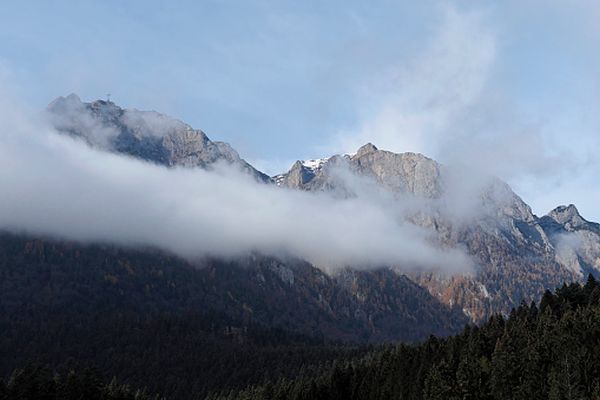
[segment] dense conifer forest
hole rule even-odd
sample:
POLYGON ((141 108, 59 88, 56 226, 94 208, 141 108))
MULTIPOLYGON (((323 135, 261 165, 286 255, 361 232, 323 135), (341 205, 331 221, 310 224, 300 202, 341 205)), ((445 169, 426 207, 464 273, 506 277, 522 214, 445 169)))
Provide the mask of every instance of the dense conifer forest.
POLYGON ((445 338, 433 336, 419 344, 402 343, 377 345, 333 341, 261 324, 235 312, 225 313, 239 300, 232 295, 229 304, 219 297, 210 297, 206 288, 212 281, 188 268, 170 268, 177 260, 152 257, 144 258, 143 253, 107 252, 105 248, 66 247, 5 237, 0 267, 0 392, 5 399, 61 398, 65 385, 76 382, 80 391, 91 385, 94 394, 75 398, 147 398, 145 393, 157 393, 169 399, 416 399, 600 399, 600 285, 591 275, 585 285, 567 284, 553 292, 547 291, 539 304, 523 304, 507 316, 494 315, 482 326, 467 325, 460 334, 445 338), (40 387, 48 388, 48 397, 34 395, 40 387), (23 245, 40 249, 24 253, 23 245))
MULTIPOLYGON (((83 367, 95 367, 105 375, 133 387, 144 388, 172 399, 202 398, 210 392, 223 389, 239 389, 283 376, 293 377, 306 365, 329 363, 336 359, 354 358, 367 353, 368 347, 335 342, 259 323, 237 312, 243 309, 243 301, 235 296, 245 291, 234 289, 245 282, 241 279, 217 279, 230 286, 213 288, 207 275, 214 271, 200 271, 187 267, 175 257, 96 246, 87 247, 24 240, 13 236, 1 236, 0 256, 0 378, 8 379, 16 368, 22 368, 31 361, 60 370, 74 362, 83 367), (223 291, 224 297, 213 294, 223 291)), ((226 274, 230 269, 223 267, 213 272, 226 274)))
POLYGON ((105 381, 97 370, 88 368, 79 370, 73 369, 66 369, 59 371, 55 371, 37 364, 31 364, 15 370, 6 381, 0 379, 0 400, 114 400, 161 400, 162 396, 149 394, 145 389, 134 389, 113 379, 109 382, 105 381))
POLYGON ((312 373, 292 379, 282 379, 241 391, 210 396, 210 400, 337 399, 415 399, 431 400, 486 399, 504 400, 513 399, 542 400, 600 399, 600 284, 590 275, 586 284, 565 284, 554 293, 547 291, 539 304, 524 304, 512 311, 509 317, 494 316, 481 326, 467 326, 461 334, 445 339, 432 337, 420 345, 391 345, 354 360, 342 360, 316 374, 312 373))
MULTIPOLYGON (((576 283, 562 286, 554 292, 547 291, 539 304, 523 304, 507 317, 495 316, 482 326, 466 326, 462 333, 446 339, 433 337, 418 345, 401 344, 372 348, 362 355, 341 352, 335 361, 314 362, 318 357, 299 358, 293 348, 280 347, 271 360, 278 359, 283 369, 285 365, 296 374, 281 374, 261 384, 250 386, 243 390, 231 389, 213 392, 207 396, 207 400, 302 399, 417 399, 431 400, 454 399, 552 399, 600 399, 600 284, 591 275, 584 286, 576 283)), ((0 399, 159 399, 159 395, 149 395, 147 389, 133 389, 112 379, 108 384, 95 369, 74 369, 67 366, 55 371, 34 364, 16 370, 0 383, 0 399)), ((262 363, 260 354, 257 358, 241 358, 237 369, 265 373, 270 369, 262 363)), ((205 398, 202 390, 194 391, 174 391, 170 398, 205 398)), ((148 387, 156 380, 178 384, 169 380, 169 376, 147 376, 148 387)), ((233 368, 220 364, 217 368, 233 368)), ((242 382, 247 378, 235 375, 242 382)))

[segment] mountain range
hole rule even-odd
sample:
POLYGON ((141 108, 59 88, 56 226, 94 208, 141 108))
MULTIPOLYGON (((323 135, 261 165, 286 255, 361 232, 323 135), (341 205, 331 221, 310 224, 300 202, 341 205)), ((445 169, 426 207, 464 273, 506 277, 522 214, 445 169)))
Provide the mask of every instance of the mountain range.
POLYGON ((431 335, 443 337, 457 333, 468 323, 482 324, 496 313, 507 315, 513 307, 539 300, 547 290, 600 273, 600 225, 583 218, 574 205, 560 206, 540 217, 501 179, 472 171, 467 167, 443 165, 421 154, 388 152, 368 142, 354 153, 295 162, 288 171, 271 177, 255 168, 226 143, 212 141, 204 132, 159 112, 124 109, 109 101, 84 102, 74 94, 54 100, 47 108, 49 121, 59 133, 75 138, 100 151, 142 160, 162 167, 213 170, 225 163, 269 190, 312 193, 346 199, 364 195, 386 200, 390 219, 426 231, 429 244, 435 248, 461 252, 469 262, 464 268, 448 268, 444 259, 427 266, 405 263, 331 268, 295 256, 254 251, 228 258, 207 255, 192 259, 149 246, 126 246, 111 242, 85 243, 31 233, 0 231, 0 332, 0 353, 6 354, 0 363, 0 372, 5 374, 32 358, 53 366, 68 366, 73 358, 137 386, 142 386, 183 399, 193 392, 201 396, 217 390, 240 389, 268 378, 291 377, 307 365, 319 365, 364 354, 370 347, 352 347, 347 344, 423 341, 431 335))
POLYGON ((379 149, 368 143, 352 155, 336 156, 327 159, 296 162, 289 171, 276 177, 279 185, 296 189, 314 191, 330 190, 344 184, 336 178, 335 167, 342 163, 357 175, 369 177, 379 185, 400 197, 410 196, 427 202, 427 207, 420 207, 407 217, 411 223, 436 231, 439 246, 464 248, 476 265, 474 273, 449 276, 433 272, 408 273, 412 279, 448 305, 458 305, 473 322, 481 322, 494 313, 505 313, 523 301, 537 300, 547 288, 553 288, 567 281, 578 280, 590 273, 597 274, 600 266, 600 240, 598 224, 585 220, 574 205, 559 206, 541 218, 533 214, 530 207, 503 182, 495 178, 482 179, 469 173, 462 175, 465 180, 473 179, 475 183, 466 185, 456 179, 460 173, 420 154, 410 153, 397 154, 379 149), (467 215, 456 218, 447 210, 456 204, 456 186, 465 191, 457 199, 468 206, 467 215))
MULTIPOLYGON (((261 182, 293 190, 314 191, 335 191, 351 197, 353 190, 339 174, 340 167, 348 170, 355 176, 368 179, 395 196, 403 205, 409 199, 420 206, 411 208, 406 215, 407 222, 435 231, 435 244, 444 248, 458 248, 464 250, 474 262, 474 270, 468 273, 447 274, 434 270, 411 270, 410 266, 394 265, 383 266, 428 290, 430 294, 452 309, 458 307, 472 322, 481 322, 495 312, 505 313, 523 301, 537 300, 546 289, 555 287, 566 281, 581 279, 588 274, 600 272, 600 225, 585 220, 573 205, 558 207, 541 218, 533 214, 530 207, 505 183, 496 178, 470 173, 443 165, 421 154, 411 153, 398 154, 382 150, 370 143, 361 147, 356 153, 295 162, 288 172, 270 177, 254 168, 226 143, 211 141, 203 132, 175 119, 156 112, 123 109, 111 102, 99 100, 86 104, 74 94, 54 100, 47 108, 54 126, 61 132, 82 138, 91 145, 107 151, 124 154, 169 167, 210 168, 216 162, 223 161, 239 168, 261 182)), ((340 281, 350 271, 334 272, 329 278, 340 281)))

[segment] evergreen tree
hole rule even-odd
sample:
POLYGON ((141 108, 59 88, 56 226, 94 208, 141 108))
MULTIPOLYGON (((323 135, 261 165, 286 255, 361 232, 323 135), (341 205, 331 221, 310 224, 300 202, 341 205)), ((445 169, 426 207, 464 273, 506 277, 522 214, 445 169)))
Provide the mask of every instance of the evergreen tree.
POLYGON ((8 400, 8 396, 9 394, 8 389, 5 383, 1 378, 0 380, 0 400, 8 400))
POLYGON ((594 276, 590 273, 588 275, 586 283, 584 287, 584 292, 586 296, 590 295, 594 289, 598 287, 598 285, 597 281, 594 276))
POLYGON ((451 387, 447 380, 445 364, 442 361, 442 364, 434 366, 430 371, 425 381, 423 397, 424 400, 447 400, 451 391, 451 387))
MULTIPOLYGON (((311 378, 298 378, 294 387, 302 387, 301 394, 306 395, 310 390, 311 396, 298 397, 289 387, 279 385, 278 397, 289 399, 309 398, 322 399, 374 399, 393 398, 413 400, 428 399, 499 399, 503 400, 518 399, 532 400, 551 399, 600 399, 600 304, 594 304, 591 300, 598 288, 593 279, 588 279, 587 288, 578 284, 565 285, 553 293, 547 292, 540 307, 524 303, 505 320, 502 316, 494 316, 481 327, 466 327, 461 334, 445 339, 432 337, 424 343, 414 346, 403 345, 375 350, 363 358, 350 362, 336 363, 334 367, 322 366, 323 370, 311 378)), ((243 397, 250 392, 235 394, 234 399, 258 399, 263 397, 243 397)))
POLYGON ((543 295, 540 302, 540 311, 543 312, 548 308, 553 312, 555 312, 557 306, 556 302, 556 298, 553 293, 549 290, 546 290, 543 295))

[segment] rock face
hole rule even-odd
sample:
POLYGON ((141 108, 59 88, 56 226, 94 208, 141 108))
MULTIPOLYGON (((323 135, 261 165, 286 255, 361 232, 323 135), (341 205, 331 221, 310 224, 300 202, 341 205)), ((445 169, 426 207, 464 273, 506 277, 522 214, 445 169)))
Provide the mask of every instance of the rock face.
POLYGON ((598 232, 600 232, 600 224, 586 221, 579 213, 575 205, 571 204, 567 206, 560 206, 551 211, 545 218, 550 218, 563 227, 568 231, 587 230, 598 232))
POLYGON ((380 184, 392 191, 410 193, 417 196, 432 198, 438 198, 442 191, 439 165, 432 160, 420 154, 410 153, 395 154, 391 152, 378 150, 373 144, 369 143, 359 148, 354 156, 346 158, 352 167, 352 171, 358 174, 374 177, 380 184))
MULTIPOLYGON (((377 342, 395 340, 413 341, 424 339, 431 333, 444 336, 457 332, 468 320, 460 309, 443 304, 425 289, 406 277, 388 269, 372 272, 343 271, 336 276, 330 276, 317 268, 301 260, 280 260, 260 255, 250 255, 234 262, 214 260, 201 263, 199 275, 210 283, 211 293, 195 293, 211 299, 204 306, 226 312, 234 317, 288 330, 335 339, 377 342)), ((224 161, 239 167, 263 182, 276 182, 281 186, 300 188, 319 174, 324 164, 333 165, 335 160, 323 159, 298 162, 286 176, 272 179, 251 167, 228 144, 211 141, 201 130, 195 130, 185 123, 155 112, 123 109, 111 102, 99 100, 85 104, 75 94, 57 99, 49 105, 48 110, 55 127, 61 132, 83 139, 91 146, 108 151, 127 155, 169 167, 178 166, 210 169, 214 163, 224 161)), ((164 255, 148 254, 146 262, 155 263, 154 257, 163 260, 164 255)))
POLYGON ((99 100, 84 104, 74 93, 66 97, 59 97, 47 107, 51 121, 59 131, 82 138, 92 145, 108 151, 130 155, 141 159, 170 167, 176 166, 209 168, 217 162, 225 162, 238 167, 262 182, 272 182, 269 177, 255 169, 240 157, 236 151, 227 143, 211 141, 205 133, 171 117, 152 111, 140 111, 133 109, 123 109, 112 102, 99 100))
MULTIPOLYGON (((379 149, 371 143, 362 146, 356 153, 296 162, 288 172, 269 178, 245 162, 228 144, 212 141, 202 132, 182 122, 158 113, 123 109, 113 103, 100 100, 84 104, 75 94, 56 100, 47 108, 58 131, 83 138, 91 145, 109 151, 125 154, 170 167, 175 166, 210 168, 217 162, 226 162, 236 166, 263 182, 274 182, 281 187, 307 191, 331 191, 340 196, 355 196, 358 188, 367 182, 369 190, 385 190, 405 208, 406 221, 430 230, 433 234, 432 240, 441 247, 463 249, 471 258, 476 266, 474 272, 450 276, 440 273, 444 266, 428 271, 408 274, 411 279, 449 307, 457 307, 477 323, 493 313, 506 312, 521 302, 539 299, 545 289, 557 287, 566 281, 581 279, 588 273, 600 273, 600 225, 584 220, 573 205, 559 207, 540 218, 533 214, 529 206, 502 181, 470 171, 452 169, 420 154, 412 153, 397 154, 379 149)), ((380 272, 365 272, 353 275, 354 283, 347 285, 349 275, 345 272, 334 278, 347 288, 355 288, 360 299, 379 295, 367 285, 376 283, 372 275, 380 272)), ((295 282, 290 270, 282 267, 277 272, 284 281, 295 282)), ((377 284, 385 286, 391 276, 382 274, 377 284)), ((392 269, 404 271, 411 266, 392 265, 392 269)))
POLYGON ((378 150, 375 146, 370 143, 360 148, 354 155, 335 155, 329 158, 307 161, 297 161, 288 172, 274 177, 279 186, 310 191, 330 190, 334 189, 351 193, 352 191, 341 175, 346 171, 359 176, 374 178, 378 184, 396 193, 409 193, 414 195, 432 198, 438 198, 442 191, 439 178, 440 173, 439 165, 432 160, 420 154, 410 153, 396 154, 391 152, 378 150))
MULTIPOLYGON (((460 307, 475 323, 484 320, 492 313, 507 312, 522 301, 538 300, 545 289, 560 286, 563 282, 580 279, 589 272, 596 273, 600 272, 600 225, 586 221, 579 214, 574 206, 558 207, 547 216, 539 218, 533 214, 530 207, 503 182, 493 177, 479 176, 469 171, 457 171, 444 166, 420 154, 410 153, 397 154, 380 150, 370 143, 360 148, 354 155, 336 156, 325 159, 317 172, 307 173, 302 161, 295 163, 289 172, 278 176, 278 185, 298 189, 316 191, 339 190, 352 196, 354 188, 348 184, 347 174, 367 179, 394 194, 400 203, 411 205, 406 215, 407 221, 431 230, 440 246, 464 249, 475 263, 477 269, 471 274, 448 276, 434 271, 408 274, 414 281, 422 285, 446 304, 460 307)), ((407 266, 394 266, 401 270, 407 266)))
POLYGON ((576 274, 583 275, 587 272, 593 272, 600 271, 600 224, 585 220, 579 213, 576 207, 572 204, 568 206, 559 206, 540 219, 540 223, 546 232, 553 237, 558 251, 557 256, 564 264, 569 265, 576 274))

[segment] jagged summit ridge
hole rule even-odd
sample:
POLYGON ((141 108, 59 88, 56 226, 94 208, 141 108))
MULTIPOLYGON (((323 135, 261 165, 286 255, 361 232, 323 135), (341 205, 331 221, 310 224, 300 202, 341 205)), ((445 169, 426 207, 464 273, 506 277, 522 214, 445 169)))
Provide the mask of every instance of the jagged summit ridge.
POLYGON ((575 205, 571 204, 567 206, 562 205, 557 207, 548 213, 548 216, 560 224, 575 228, 583 226, 590 223, 582 217, 579 212, 575 205))
POLYGON ((50 103, 47 109, 52 123, 58 131, 82 138, 91 145, 108 151, 127 154, 141 159, 170 167, 176 166, 210 168, 216 162, 223 161, 236 166, 263 182, 271 182, 270 178, 243 160, 229 144, 222 142, 212 142, 204 132, 176 119, 154 111, 142 111, 134 109, 124 109, 110 101, 98 100, 87 103, 82 101, 76 94, 60 97, 50 103))
POLYGON ((443 276, 427 273, 415 273, 410 277, 448 305, 458 306, 476 322, 496 312, 506 312, 521 302, 539 298, 545 289, 583 276, 588 272, 600 273, 600 226, 585 220, 573 205, 559 207, 540 219, 532 213, 531 209, 504 181, 488 176, 473 187, 469 174, 462 174, 419 153, 396 153, 378 149, 372 142, 361 146, 356 153, 298 161, 286 173, 275 176, 272 180, 249 165, 226 143, 211 141, 203 132, 175 119, 156 112, 124 109, 109 101, 99 100, 85 104, 74 94, 53 101, 48 108, 56 127, 62 132, 81 137, 92 145, 108 151, 126 154, 163 165, 210 168, 213 163, 223 160, 239 166, 263 181, 275 181, 280 187, 310 191, 335 191, 343 196, 352 194, 338 173, 342 169, 361 178, 367 178, 394 194, 395 199, 409 198, 429 206, 406 217, 406 222, 428 229, 435 235, 436 243, 445 248, 462 248, 475 262, 478 268, 472 276, 443 276), (458 223, 443 213, 459 205, 469 214, 477 215, 466 223, 458 223), (467 197, 463 192, 466 184, 471 186, 467 197), (473 207, 485 211, 473 213, 473 207))
POLYGON ((359 157, 366 154, 377 151, 378 149, 376 146, 369 142, 369 143, 366 144, 360 147, 357 151, 355 155, 359 157))
POLYGON ((286 173, 273 176, 272 178, 278 186, 297 188, 309 182, 320 172, 324 165, 328 162, 330 158, 322 158, 318 159, 298 160, 292 165, 290 170, 286 173))
POLYGON ((285 187, 311 191, 325 191, 342 188, 344 183, 337 178, 335 167, 342 167, 356 175, 369 178, 401 198, 409 195, 430 206, 408 216, 409 222, 436 232, 440 246, 462 248, 476 261, 477 269, 472 277, 454 276, 450 278, 428 273, 416 273, 411 277, 449 305, 458 305, 475 321, 483 320, 493 312, 507 312, 522 300, 538 299, 545 289, 583 276, 590 271, 600 272, 600 227, 583 219, 574 206, 559 207, 541 219, 534 215, 531 209, 506 183, 495 177, 477 176, 471 171, 454 170, 418 153, 395 153, 379 149, 370 142, 359 148, 355 154, 329 157, 315 170, 307 168, 303 162, 296 162, 288 172, 278 176, 278 184, 285 187), (458 223, 448 216, 444 207, 455 208, 457 200, 466 210, 466 214, 477 217, 468 219, 468 223, 458 223))
POLYGON ((354 154, 335 155, 327 158, 305 161, 297 161, 288 172, 276 176, 275 178, 280 186, 306 190, 326 190, 344 185, 335 176, 333 172, 336 167, 344 167, 353 173, 370 177, 386 188, 397 193, 408 193, 425 198, 439 198, 444 191, 441 165, 435 161, 419 153, 396 153, 378 149, 373 143, 367 143, 359 148, 354 154), (317 164, 317 168, 310 167, 317 164))

